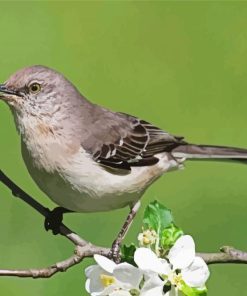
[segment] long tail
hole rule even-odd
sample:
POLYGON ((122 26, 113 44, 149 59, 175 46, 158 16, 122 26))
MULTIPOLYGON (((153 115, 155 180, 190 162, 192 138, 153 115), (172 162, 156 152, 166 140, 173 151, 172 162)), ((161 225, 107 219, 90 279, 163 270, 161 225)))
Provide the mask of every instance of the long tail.
POLYGON ((219 146, 203 145, 185 144, 177 147, 172 150, 171 152, 174 157, 192 159, 203 159, 208 160, 212 159, 217 160, 229 160, 236 161, 247 162, 247 149, 231 147, 219 146))

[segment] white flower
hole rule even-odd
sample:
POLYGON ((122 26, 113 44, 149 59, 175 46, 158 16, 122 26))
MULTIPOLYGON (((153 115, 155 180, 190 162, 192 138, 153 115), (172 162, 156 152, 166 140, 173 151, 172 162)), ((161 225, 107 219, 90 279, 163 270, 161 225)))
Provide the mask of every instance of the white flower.
POLYGON ((134 257, 135 262, 140 269, 146 272, 146 280, 141 291, 141 296, 149 296, 153 295, 157 296, 166 295, 177 295, 178 291, 182 288, 183 282, 191 287, 199 288, 203 288, 209 276, 209 270, 202 258, 196 256, 195 251, 195 246, 193 238, 187 234, 179 238, 169 252, 167 257, 170 263, 164 259, 159 259, 154 252, 147 248, 140 248, 136 250, 134 257), (172 290, 166 293, 163 292, 165 284, 173 284, 172 290))
POLYGON ((155 244, 156 241, 158 237, 157 233, 153 230, 147 229, 148 230, 145 230, 141 233, 139 233, 138 238, 139 244, 142 246, 146 246, 155 244))
POLYGON ((87 278, 86 283, 86 288, 87 292, 93 296, 97 296, 101 295, 104 296, 108 295, 113 296, 131 296, 129 290, 135 290, 139 291, 139 286, 141 281, 143 277, 143 272, 137 268, 127 263, 123 263, 117 264, 105 257, 100 255, 95 255, 94 258, 98 265, 93 265, 86 268, 85 273, 87 278))
POLYGON ((167 292, 164 288, 164 282, 158 275, 154 275, 145 281, 143 287, 141 291, 140 296, 175 296, 182 295, 184 294, 179 294, 179 292, 178 288, 174 286, 170 286, 167 292))

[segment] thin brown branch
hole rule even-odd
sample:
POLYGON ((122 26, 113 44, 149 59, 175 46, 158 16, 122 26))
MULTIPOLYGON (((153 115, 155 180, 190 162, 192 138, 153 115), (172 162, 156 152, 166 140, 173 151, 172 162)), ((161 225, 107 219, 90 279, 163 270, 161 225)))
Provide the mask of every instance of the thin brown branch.
POLYGON ((84 246, 77 246, 75 249, 74 255, 62 261, 56 263, 46 268, 34 269, 11 270, 5 269, 0 270, 0 276, 26 277, 39 278, 49 278, 59 272, 64 272, 70 268, 80 263, 83 259, 87 257, 91 257, 95 254, 99 254, 107 256, 108 255, 110 250, 91 245, 92 244, 88 244, 84 246))
MULTIPOLYGON (((61 223, 60 228, 60 234, 62 235, 72 242, 76 246, 75 250, 74 255, 69 258, 48 267, 47 268, 35 269, 12 270, 4 269, 0 270, 0 276, 11 276, 24 277, 43 278, 47 278, 52 276, 58 272, 64 271, 73 266, 81 262, 85 257, 91 257, 95 254, 100 254, 108 257, 110 253, 110 249, 94 245, 80 237, 80 236, 70 229, 65 225, 61 223)), ((0 180, 5 186, 9 188, 14 196, 19 198, 22 200, 43 216, 47 217, 51 211, 47 208, 46 208, 38 202, 32 197, 24 191, 0 170, 0 180)))
MULTIPOLYGON (((85 257, 93 257, 94 254, 100 254, 109 257, 110 249, 94 245, 80 237, 79 235, 74 232, 65 225, 61 223, 60 228, 60 234, 70 240, 75 246, 75 253, 70 257, 45 268, 35 269, 26 269, 18 270, 0 269, 0 276, 28 277, 37 278, 49 278, 59 272, 63 272, 81 262, 85 257)), ((241 251, 229 246, 221 247, 221 252, 215 253, 197 253, 198 256, 202 257, 207 264, 226 263, 236 263, 247 264, 247 252, 241 251)), ((13 196, 18 197, 46 218, 49 214, 51 212, 24 191, 10 179, 0 170, 0 181, 11 190, 13 196)))
POLYGON ((197 253, 198 256, 202 257, 207 264, 226 263, 232 263, 243 264, 247 264, 247 252, 242 251, 229 246, 225 246, 220 249, 220 252, 216 253, 197 253))
MULTIPOLYGON (((42 205, 38 202, 32 197, 24 191, 16 184, 5 174, 0 170, 0 181, 7 187, 11 190, 13 196, 20 198, 22 200, 43 216, 48 217, 50 213, 50 210, 42 205)), ((66 237, 72 242, 76 245, 80 245, 83 246, 87 244, 87 242, 80 237, 66 226, 62 223, 60 226, 60 234, 66 237)))

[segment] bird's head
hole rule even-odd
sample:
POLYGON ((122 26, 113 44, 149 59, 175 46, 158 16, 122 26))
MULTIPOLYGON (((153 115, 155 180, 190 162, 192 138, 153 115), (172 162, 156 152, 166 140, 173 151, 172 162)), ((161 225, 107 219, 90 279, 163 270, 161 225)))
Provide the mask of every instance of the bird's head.
POLYGON ((25 117, 25 115, 39 116, 52 116, 55 110, 66 104, 73 104, 73 100, 77 100, 80 95, 76 88, 61 74, 49 68, 42 66, 32 66, 20 70, 13 74, 4 84, 0 84, 0 98, 10 106, 12 111, 20 116, 25 117))

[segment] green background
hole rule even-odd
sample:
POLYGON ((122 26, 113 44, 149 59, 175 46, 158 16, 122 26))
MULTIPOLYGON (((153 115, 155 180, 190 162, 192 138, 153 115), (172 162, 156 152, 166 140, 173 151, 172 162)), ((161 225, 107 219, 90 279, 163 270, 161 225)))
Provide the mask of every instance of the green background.
MULTIPOLYGON (((63 72, 91 100, 114 110, 130 113, 147 120, 172 133, 185 136, 188 142, 218 144, 247 147, 247 2, 104 2, 0 2, 0 81, 5 81, 11 73, 22 67, 35 64, 44 64, 63 72)), ((125 241, 134 241, 139 230, 144 207, 151 200, 158 199, 172 209, 178 225, 194 237, 198 251, 216 251, 224 244, 247 250, 246 210, 247 206, 246 189, 247 167, 243 165, 206 162, 187 162, 185 170, 168 174, 156 182, 147 192, 142 201, 142 209, 125 241)), ((8 190, 0 184, 0 268, 44 267, 71 255, 74 247, 65 239, 45 232, 43 228, 43 218, 20 201, 13 198, 8 190)), ((93 262, 89 259, 72 269, 47 280, 37 279, 0 278, 0 295, 86 295, 84 288, 84 268, 93 262)), ((15 129, 12 116, 6 105, 0 102, 0 167, 21 186, 45 205, 53 208, 54 204, 38 189, 28 174, 20 155, 20 141, 15 129)), ((93 214, 73 214, 66 216, 65 222, 85 238, 97 244, 109 247, 127 213, 127 208, 113 212, 93 214)), ((246 287, 247 267, 243 265, 215 265, 210 267, 211 277, 208 283, 209 295, 247 295, 246 287)))

